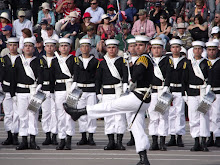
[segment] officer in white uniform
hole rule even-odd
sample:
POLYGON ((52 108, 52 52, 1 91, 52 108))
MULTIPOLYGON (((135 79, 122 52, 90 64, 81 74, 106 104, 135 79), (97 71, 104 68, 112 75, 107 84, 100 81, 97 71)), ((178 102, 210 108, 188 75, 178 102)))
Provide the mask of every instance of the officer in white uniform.
POLYGON ((0 72, 1 74, 0 76, 4 93, 5 93, 5 98, 3 102, 3 107, 5 116, 4 117, 4 127, 8 134, 8 136, 6 140, 2 142, 2 145, 9 145, 14 144, 12 145, 17 145, 19 144, 18 140, 19 124, 19 117, 17 107, 15 100, 15 95, 14 97, 14 101, 10 94, 11 82, 12 71, 12 67, 14 64, 16 59, 19 55, 17 51, 19 40, 18 38, 12 37, 7 39, 7 46, 9 50, 10 53, 5 56, 1 58, 2 66, 2 68, 0 72))
POLYGON ((210 127, 211 135, 208 140, 207 142, 207 146, 215 146, 220 147, 220 112, 220 75, 219 77, 220 69, 220 57, 217 57, 219 43, 217 42, 215 42, 211 41, 213 42, 208 42, 206 43, 208 58, 211 63, 212 67, 210 69, 208 83, 209 81, 209 88, 207 85, 207 90, 211 90, 215 93, 216 97, 216 99, 212 104, 212 106, 210 110, 209 109, 210 121, 210 127), (214 136, 216 140, 214 141, 214 136))
POLYGON ((41 57, 40 62, 43 66, 43 83, 42 90, 46 95, 46 99, 42 104, 42 121, 41 119, 42 124, 42 128, 43 130, 46 134, 46 138, 42 145, 48 145, 50 144, 57 145, 57 137, 56 137, 58 132, 57 127, 57 119, 55 111, 54 85, 50 84, 51 69, 51 65, 52 59, 54 59, 55 58, 54 53, 56 46, 57 41, 53 39, 46 39, 44 42, 44 48, 46 52, 47 53, 41 57), (52 139, 51 136, 51 132, 52 134, 52 139))

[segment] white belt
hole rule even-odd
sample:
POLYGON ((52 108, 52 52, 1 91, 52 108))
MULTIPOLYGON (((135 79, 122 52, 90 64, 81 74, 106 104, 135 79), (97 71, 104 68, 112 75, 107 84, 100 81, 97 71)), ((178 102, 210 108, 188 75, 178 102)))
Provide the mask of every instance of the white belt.
POLYGON ((71 78, 69 79, 60 79, 55 81, 58 83, 64 83, 69 82, 73 82, 73 79, 71 78))
POLYGON ((150 89, 148 88, 136 88, 134 91, 140 94, 144 94, 141 92, 146 92, 150 89))
POLYGON ((220 91, 220 87, 214 87, 210 89, 213 91, 220 91))
POLYGON ((122 84, 120 82, 119 84, 107 85, 103 85, 103 88, 108 89, 114 88, 122 86, 122 84))
POLYGON ((162 86, 152 86, 152 89, 158 89, 156 90, 161 89, 164 87, 162 86))
POLYGON ((191 85, 190 83, 189 88, 195 89, 199 89, 204 88, 207 86, 205 85, 191 85))
POLYGON ((36 87, 38 85, 35 84, 29 85, 17 83, 17 87, 24 88, 36 87))
POLYGON ((51 83, 49 81, 45 81, 44 80, 43 85, 49 85, 51 83))
POLYGON ((3 81, 3 84, 7 86, 10 86, 10 83, 9 82, 3 81))
POLYGON ((182 84, 178 84, 170 83, 170 86, 173 87, 182 87, 182 84))
POLYGON ((80 87, 95 87, 95 84, 94 83, 88 84, 77 83, 77 86, 80 87))

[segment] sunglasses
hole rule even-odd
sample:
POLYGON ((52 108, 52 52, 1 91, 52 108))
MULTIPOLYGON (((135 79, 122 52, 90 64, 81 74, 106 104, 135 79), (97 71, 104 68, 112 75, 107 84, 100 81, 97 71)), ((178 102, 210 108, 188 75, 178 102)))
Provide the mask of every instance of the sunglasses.
POLYGON ((160 17, 162 19, 166 19, 164 17, 160 17))
POLYGON ((216 17, 214 18, 218 18, 220 17, 216 17))
POLYGON ((96 5, 98 3, 89 3, 92 5, 96 5))

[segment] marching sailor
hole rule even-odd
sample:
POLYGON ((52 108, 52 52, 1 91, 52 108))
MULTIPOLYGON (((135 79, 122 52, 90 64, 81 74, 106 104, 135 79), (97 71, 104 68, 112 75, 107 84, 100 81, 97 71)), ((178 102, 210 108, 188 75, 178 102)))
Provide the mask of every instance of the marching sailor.
MULTIPOLYGON (((89 54, 91 49, 91 40, 89 39, 82 39, 79 41, 80 45, 80 50, 82 54, 80 55, 76 59, 78 63, 77 72, 76 70, 75 80, 77 84, 78 85, 74 84, 71 86, 74 86, 72 90, 77 86, 83 90, 83 93, 78 103, 78 108, 82 108, 86 106, 87 105, 93 105, 97 103, 97 100, 95 86, 95 80, 96 72, 99 62, 95 57, 93 54, 89 54)), ((85 144, 91 145, 95 145, 95 143, 93 139, 93 134, 95 133, 96 129, 96 119, 91 119, 86 115, 80 117, 78 121, 79 123, 79 131, 82 135, 82 136, 81 140, 76 144, 79 145, 87 145, 85 144), (88 131, 89 135, 88 140, 86 134, 88 131)))
POLYGON ((10 53, 3 57, 2 56, 1 63, 2 61, 1 79, 3 90, 6 96, 3 102, 3 107, 5 116, 4 117, 4 127, 8 134, 8 136, 6 140, 2 142, 2 145, 9 145, 14 144, 12 145, 17 145, 19 144, 18 140, 19 124, 19 119, 17 106, 15 101, 16 99, 14 95, 14 101, 10 94, 11 82, 12 71, 12 67, 14 64, 16 59, 19 55, 17 51, 19 40, 18 38, 12 37, 7 39, 7 46, 8 48, 10 53))
POLYGON ((188 57, 191 59, 184 63, 183 68, 184 69, 183 74, 183 96, 185 93, 184 99, 188 106, 189 121, 190 131, 191 136, 195 139, 195 141, 194 145, 191 149, 191 151, 208 151, 206 140, 206 138, 210 136, 209 117, 209 113, 203 114, 205 113, 200 113, 197 109, 202 97, 205 96, 208 77, 208 72, 210 65, 211 67, 210 62, 208 62, 205 58, 201 57, 205 43, 201 41, 195 41, 192 43, 193 47, 193 57, 188 57), (202 137, 202 141, 200 146, 200 144, 200 137, 202 137))
POLYGON ((24 41, 24 46, 23 50, 24 54, 22 54, 18 57, 16 59, 13 68, 13 74, 11 83, 12 85, 11 96, 15 96, 15 92, 16 93, 17 99, 17 107, 20 121, 19 136, 22 136, 22 142, 16 148, 16 150, 21 150, 28 149, 28 143, 27 136, 30 135, 30 144, 29 148, 32 149, 38 150, 41 148, 36 144, 35 139, 35 137, 38 133, 38 112, 34 112, 28 109, 28 105, 32 96, 37 93, 37 92, 40 88, 42 83, 42 78, 40 73, 42 72, 42 67, 40 64, 40 60, 33 56, 34 48, 34 46, 36 42, 34 39, 30 38, 25 38, 24 41))
POLYGON ((165 139, 168 134, 168 117, 169 111, 168 113, 167 109, 163 115, 160 113, 154 110, 157 103, 158 98, 163 94, 161 93, 168 91, 169 84, 170 82, 171 74, 173 67, 173 61, 168 57, 170 56, 163 55, 163 46, 164 44, 162 40, 155 39, 150 42, 152 46, 151 50, 152 56, 152 58, 154 62, 154 73, 152 83, 152 89, 151 102, 148 111, 150 119, 149 126, 149 135, 151 135, 153 140, 150 150, 157 150, 166 151, 167 149, 165 145, 165 139), (160 148, 158 145, 158 136, 160 136, 160 148))
POLYGON ((181 51, 182 41, 179 39, 173 39, 169 41, 171 42, 170 43, 172 55, 170 57, 171 61, 172 60, 174 65, 174 69, 171 74, 170 87, 170 91, 171 91, 174 98, 172 102, 172 106, 169 109, 169 130, 168 132, 171 137, 170 141, 165 145, 169 146, 173 146, 184 147, 184 145, 182 141, 182 137, 185 133, 185 103, 182 97, 182 89, 181 91, 182 85, 182 79, 183 65, 185 61, 187 61, 186 57, 185 56, 181 56, 180 51, 181 51), (177 136, 177 142, 176 139, 176 134, 177 136))
POLYGON ((212 104, 212 106, 210 110, 209 109, 210 121, 210 129, 211 133, 209 138, 207 142, 207 147, 216 145, 214 146, 220 147, 220 113, 219 115, 220 109, 220 75, 219 77, 220 69, 220 57, 217 57, 218 49, 218 42, 215 42, 211 41, 213 42, 208 42, 206 43, 207 51, 208 58, 211 63, 212 67, 211 67, 208 81, 209 81, 210 86, 207 86, 207 90, 211 90, 215 93, 216 97, 216 99, 212 104), (216 138, 215 143, 214 142, 214 137, 216 138))
POLYGON ((51 84, 55 84, 54 91, 55 89, 54 95, 55 93, 55 101, 56 111, 58 123, 58 136, 60 140, 61 138, 60 144, 55 148, 58 150, 71 150, 71 143, 72 137, 75 133, 75 123, 71 118, 71 116, 66 113, 63 108, 62 104, 66 101, 67 95, 71 92, 71 88, 73 81, 74 69, 76 66, 73 55, 69 54, 71 47, 71 40, 68 38, 60 38, 59 41, 59 46, 60 56, 59 54, 55 52, 56 58, 52 59, 51 68, 51 84))
POLYGON ((131 128, 131 130, 134 136, 135 141, 136 151, 140 155, 140 160, 137 165, 150 165, 147 157, 146 150, 149 149, 150 145, 148 137, 145 133, 145 121, 141 118, 145 118, 145 112, 149 105, 150 99, 151 99, 149 93, 150 89, 150 85, 153 77, 153 65, 151 61, 151 57, 145 54, 147 48, 147 44, 150 39, 146 36, 140 36, 138 44, 137 42, 136 49, 137 55, 141 56, 137 61, 133 67, 132 78, 130 82, 130 87, 132 91, 127 95, 108 102, 103 102, 95 105, 89 106, 88 104, 85 108, 79 109, 74 109, 67 106, 67 104, 64 104, 64 107, 67 113, 70 114, 73 119, 76 120, 82 115, 86 114, 92 118, 97 118, 115 115, 129 113, 133 112, 133 116, 135 116, 135 113, 139 110, 131 128), (137 89, 134 89, 136 85, 137 89), (148 97, 144 98, 144 95, 148 97))
MULTIPOLYGON (((126 91, 128 86, 128 72, 124 62, 123 58, 118 56, 118 47, 119 41, 115 39, 109 39, 105 41, 105 43, 107 47, 107 53, 104 57, 104 60, 100 62, 99 66, 97 70, 96 79, 96 92, 98 99, 102 101, 103 102, 108 102, 120 97, 120 95, 126 91), (101 88, 103 88, 103 95, 101 95, 101 88)), ((126 129, 126 121, 125 114, 119 114, 121 115, 116 115, 108 116, 104 118, 105 124, 105 134, 107 134, 109 141, 109 143, 104 148, 104 150, 125 150, 125 148, 122 144, 123 135, 126 129), (114 134, 117 134, 117 143, 115 143, 114 136, 114 134)))
POLYGON ((42 104, 42 121, 41 119, 42 124, 42 128, 43 130, 46 134, 46 138, 42 145, 48 145, 50 144, 57 145, 57 137, 56 137, 58 132, 57 127, 57 119, 55 111, 54 89, 54 87, 51 83, 50 85, 51 68, 51 64, 53 58, 54 59, 55 58, 54 53, 56 46, 57 41, 53 39, 46 39, 44 42, 44 48, 46 52, 46 54, 41 57, 40 62, 43 66, 43 84, 42 88, 41 88, 46 95, 46 99, 42 104), (51 132, 52 134, 52 139, 51 136, 51 132))

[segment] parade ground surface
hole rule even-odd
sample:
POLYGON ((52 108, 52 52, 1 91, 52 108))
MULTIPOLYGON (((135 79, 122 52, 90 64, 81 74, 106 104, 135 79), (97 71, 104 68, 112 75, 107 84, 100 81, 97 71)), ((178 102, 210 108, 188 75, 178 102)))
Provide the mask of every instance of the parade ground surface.
MULTIPOLYGON (((56 151, 54 146, 42 146, 41 144, 45 138, 45 135, 42 131, 41 127, 41 123, 39 123, 39 134, 36 139, 37 143, 41 148, 41 150, 30 150, 16 151, 14 146, 4 146, 0 145, 0 165, 136 165, 139 160, 139 157, 135 150, 135 146, 129 147, 126 146, 126 151, 118 151, 114 150, 110 151, 104 151, 103 148, 108 142, 107 138, 104 134, 103 120, 99 120, 97 123, 98 127, 96 133, 94 137, 97 145, 95 146, 77 146, 76 144, 81 137, 81 136, 78 132, 78 123, 76 123, 76 134, 72 140, 72 150, 68 151, 65 150, 61 151, 56 151)), ((210 152, 191 152, 189 151, 192 146, 194 142, 189 133, 189 127, 187 121, 187 132, 183 139, 185 144, 184 148, 173 147, 169 147, 167 151, 148 151, 148 155, 151 165, 220 165, 220 148, 210 147, 210 152)), ((6 139, 7 134, 4 130, 3 123, 1 120, 0 125, 0 140, 1 142, 6 139)), ((124 146, 130 137, 129 132, 126 132, 123 141, 124 146)), ((168 141, 169 137, 165 140, 168 141)), ((151 136, 150 139, 151 142, 151 136)))

